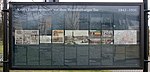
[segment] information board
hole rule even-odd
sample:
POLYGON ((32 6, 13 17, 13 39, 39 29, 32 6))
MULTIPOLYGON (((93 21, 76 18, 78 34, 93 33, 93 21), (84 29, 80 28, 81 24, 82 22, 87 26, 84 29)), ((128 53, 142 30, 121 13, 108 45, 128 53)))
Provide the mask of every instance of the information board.
POLYGON ((142 44, 143 38, 142 32, 143 26, 142 20, 143 16, 142 7, 143 7, 142 3, 10 3, 10 38, 10 52, 11 68, 14 69, 113 69, 120 69, 139 68, 143 68, 143 48, 142 44))

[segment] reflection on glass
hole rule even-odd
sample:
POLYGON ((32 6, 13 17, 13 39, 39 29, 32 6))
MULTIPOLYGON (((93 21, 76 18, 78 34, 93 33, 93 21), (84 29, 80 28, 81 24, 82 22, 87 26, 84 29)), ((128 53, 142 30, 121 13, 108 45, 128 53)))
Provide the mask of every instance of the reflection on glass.
POLYGON ((31 5, 27 6, 21 5, 22 6, 13 6, 12 13, 12 22, 14 34, 14 41, 13 39, 15 45, 13 49, 16 57, 14 58, 16 59, 20 57, 24 57, 23 60, 15 60, 15 65, 25 65, 27 64, 32 65, 36 65, 35 68, 39 65, 37 64, 43 65, 40 67, 46 66, 54 68, 57 67, 61 68, 65 67, 70 68, 67 65, 71 68, 75 67, 77 68, 81 68, 85 66, 89 68, 95 68, 95 66, 101 68, 102 66, 115 67, 133 67, 140 66, 139 52, 140 46, 139 48, 140 40, 140 27, 140 23, 139 19, 140 15, 139 8, 138 6, 98 6, 94 5, 90 6, 80 5, 81 6, 75 5, 31 5), (133 11, 122 11, 122 9, 129 9, 131 8, 136 9, 133 11), (25 59, 26 56, 32 59, 25 59), (25 50, 26 53, 21 51, 25 50), (33 50, 36 54, 32 53, 33 50))
POLYGON ((111 13, 109 14, 106 13, 105 15, 103 12, 102 16, 103 18, 102 29, 112 29, 113 27, 113 15, 111 13))
POLYGON ((79 45, 86 44, 87 46, 88 42, 88 30, 65 30, 65 44, 70 44, 72 45, 77 44, 79 45))

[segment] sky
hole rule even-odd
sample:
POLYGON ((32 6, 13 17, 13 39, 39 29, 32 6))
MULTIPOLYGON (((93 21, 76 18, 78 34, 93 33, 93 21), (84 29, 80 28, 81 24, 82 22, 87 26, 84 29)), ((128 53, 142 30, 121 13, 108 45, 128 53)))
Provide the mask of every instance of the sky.
MULTIPOLYGON (((143 0, 59 0, 59 2, 143 2, 143 0)), ((42 2, 46 0, 10 0, 8 1, 15 2, 42 2)), ((150 1, 148 1, 148 9, 150 9, 150 1)), ((150 27, 150 19, 148 22, 148 23, 150 27)))

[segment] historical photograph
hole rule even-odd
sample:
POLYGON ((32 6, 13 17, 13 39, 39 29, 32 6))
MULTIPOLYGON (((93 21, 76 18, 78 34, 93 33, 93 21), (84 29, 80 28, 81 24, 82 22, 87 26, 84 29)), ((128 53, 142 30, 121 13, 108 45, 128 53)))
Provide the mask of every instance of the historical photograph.
POLYGON ((64 43, 64 30, 53 30, 52 33, 52 43, 64 43))
POLYGON ((102 30, 102 37, 113 37, 113 31, 111 30, 102 30))
POLYGON ((137 44, 137 31, 135 30, 114 30, 114 44, 137 44))
POLYGON ((100 30, 90 30, 89 34, 90 38, 100 38, 101 36, 102 35, 100 30))
POLYGON ((23 44, 39 44, 39 30, 22 30, 24 31, 23 44))
POLYGON ((62 37, 52 37, 52 42, 55 43, 64 43, 64 38, 62 37))
POLYGON ((89 40, 89 44, 92 45, 98 45, 102 43, 101 39, 99 38, 90 38, 89 40))
POLYGON ((75 43, 74 41, 73 30, 65 30, 65 44, 72 45, 76 44, 75 43))
POLYGON ((89 44, 94 45, 101 44, 101 39, 100 38, 102 35, 100 30, 90 30, 89 35, 89 44))
POLYGON ((88 44, 88 30, 65 30, 65 44, 69 44, 74 45, 75 44, 84 45, 88 44))
POLYGON ((113 44, 113 39, 111 38, 102 38, 102 44, 113 44))
POLYGON ((42 35, 44 36, 40 36, 40 43, 51 43, 51 36, 50 36, 42 35))
POLYGON ((26 36, 26 32, 23 36, 23 44, 31 44, 31 37, 28 33, 26 36))
POLYGON ((15 44, 23 44, 23 31, 21 30, 15 30, 15 44))
POLYGON ((64 30, 53 30, 52 33, 53 37, 63 37, 64 35, 64 30))
POLYGON ((23 45, 30 44, 39 44, 39 31, 37 30, 15 30, 15 44, 25 44, 23 45))

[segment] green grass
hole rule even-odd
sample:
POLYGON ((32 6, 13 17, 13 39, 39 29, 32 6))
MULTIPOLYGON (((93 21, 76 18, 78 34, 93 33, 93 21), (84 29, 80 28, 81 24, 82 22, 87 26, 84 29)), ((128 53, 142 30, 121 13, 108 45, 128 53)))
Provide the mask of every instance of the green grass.
POLYGON ((112 71, 99 70, 12 70, 9 72, 110 72, 112 71))
POLYGON ((0 53, 3 53, 3 43, 4 42, 0 41, 0 53))

